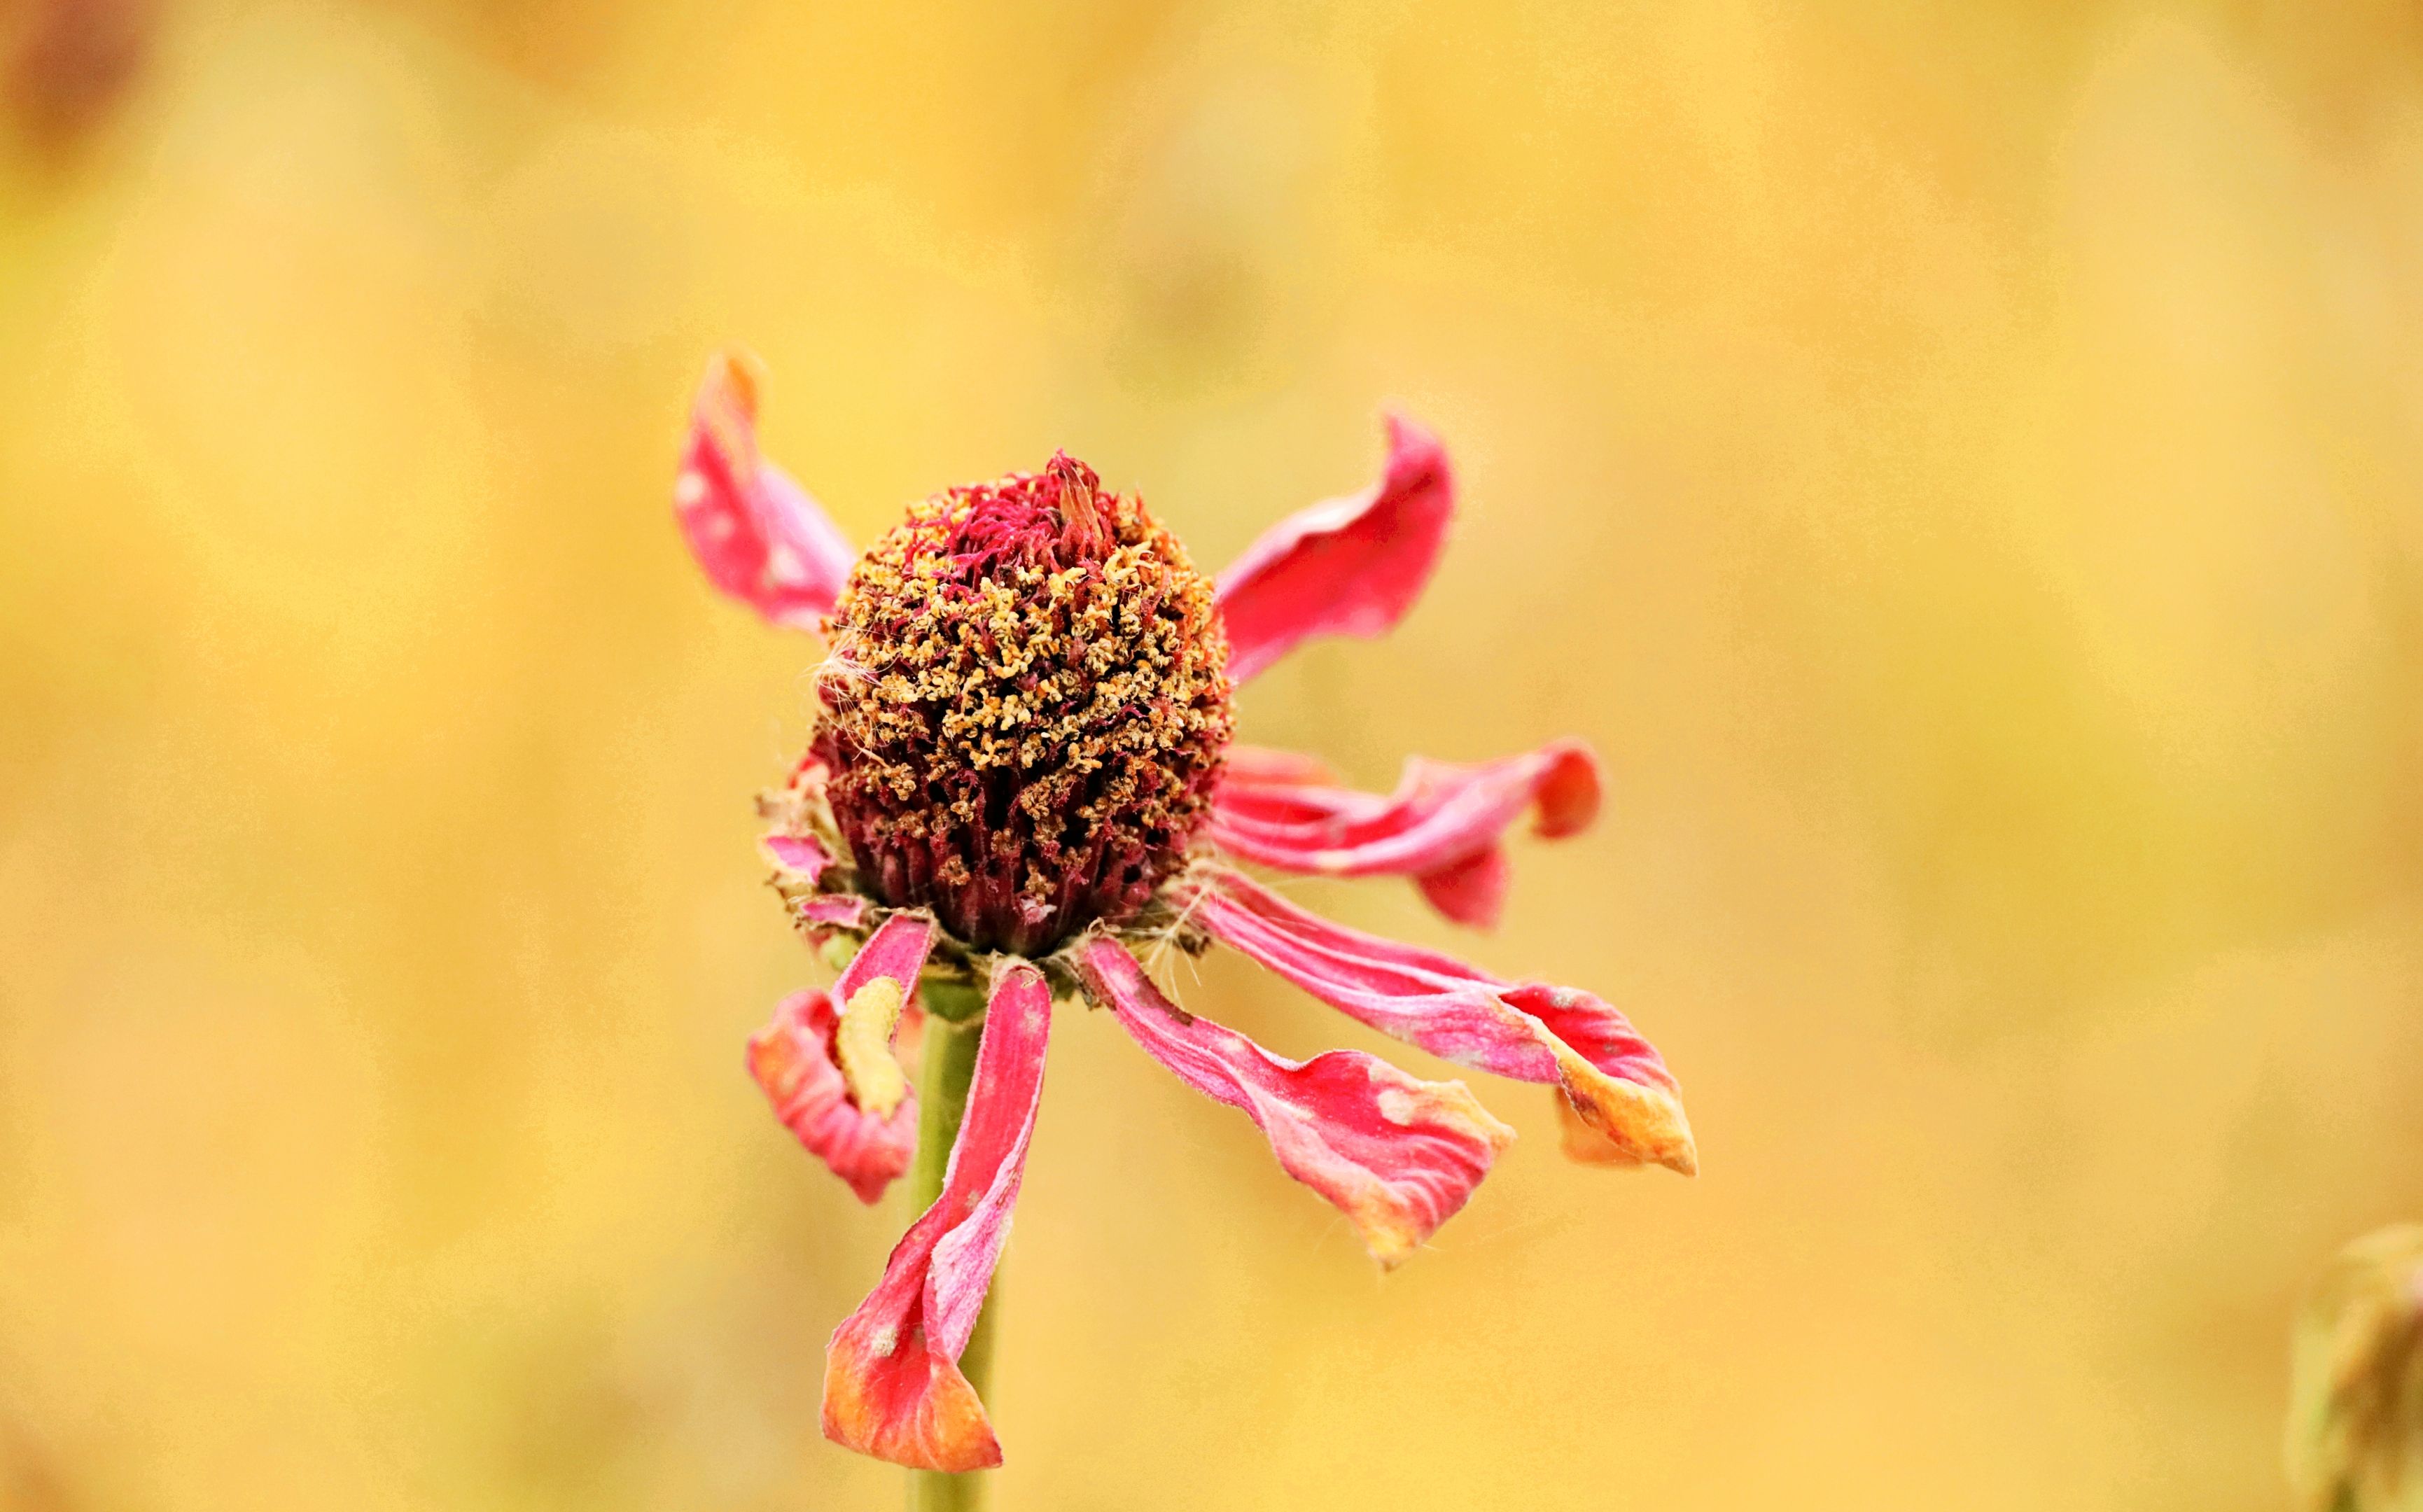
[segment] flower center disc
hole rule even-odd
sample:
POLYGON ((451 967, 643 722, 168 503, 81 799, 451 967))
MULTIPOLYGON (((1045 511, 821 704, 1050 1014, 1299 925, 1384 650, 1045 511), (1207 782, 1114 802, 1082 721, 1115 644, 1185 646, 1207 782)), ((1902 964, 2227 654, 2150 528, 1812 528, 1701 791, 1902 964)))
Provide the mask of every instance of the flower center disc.
POLYGON ((817 683, 824 708, 815 748, 831 770, 829 802, 868 887, 892 906, 929 906, 952 934, 974 947, 1038 955, 1095 920, 1128 920, 1183 858, 1205 817, 1231 727, 1227 641, 1210 583, 1136 498, 1102 495, 1094 472, 1062 453, 1044 471, 949 491, 918 505, 857 563, 831 620, 833 652, 817 683))

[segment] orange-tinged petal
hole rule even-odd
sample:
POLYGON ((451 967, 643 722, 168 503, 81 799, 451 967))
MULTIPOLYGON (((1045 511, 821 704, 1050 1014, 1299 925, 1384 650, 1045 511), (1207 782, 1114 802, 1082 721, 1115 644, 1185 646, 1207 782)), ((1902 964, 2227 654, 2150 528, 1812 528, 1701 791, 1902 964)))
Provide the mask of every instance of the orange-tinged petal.
POLYGON ((1576 1114, 1608 1148, 1582 1145, 1592 1164, 1658 1164, 1687 1175, 1697 1173, 1696 1152, 1676 1083, 1658 1053, 1612 1005, 1581 989, 1503 981, 1440 953, 1367 934, 1320 918, 1240 874, 1221 873, 1185 900, 1191 921, 1359 1021, 1464 1066, 1560 1087, 1576 1114))
POLYGON ((847 1325, 829 1345, 821 1424, 827 1438, 856 1451, 910 1468, 955 1473, 999 1467, 1002 1451, 980 1399, 955 1362, 914 1341, 906 1347, 880 1328, 853 1329, 847 1325))
POLYGON ((880 1283, 834 1333, 828 1354, 822 1425, 827 1437, 854 1450, 911 1468, 958 1472, 999 1465, 1002 1453, 982 1404, 957 1365, 974 1326, 1007 1232, 1040 1095, 1051 1014, 1050 991, 1039 969, 1021 960, 1006 966, 994 976, 964 1117, 941 1194, 895 1246, 880 1283))

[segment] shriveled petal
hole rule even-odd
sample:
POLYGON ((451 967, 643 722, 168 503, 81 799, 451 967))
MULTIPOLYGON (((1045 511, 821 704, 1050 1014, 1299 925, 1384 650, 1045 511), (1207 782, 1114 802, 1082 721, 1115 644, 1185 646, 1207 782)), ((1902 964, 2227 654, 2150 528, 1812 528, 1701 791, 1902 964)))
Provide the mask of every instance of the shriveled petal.
POLYGON ((846 1447, 911 1468, 959 1472, 999 1465, 1001 1451, 982 1403, 957 1365, 979 1313, 1008 1229, 1040 1095, 1051 1014, 1051 995, 1039 969, 1017 961, 994 976, 964 1119, 941 1195, 895 1247, 882 1280, 833 1336, 829 1348, 823 1408, 824 1433, 846 1447))
POLYGON ((834 1043, 836 1058, 855 1102, 874 1113, 886 1113, 907 1095, 907 1079, 891 1049, 893 1036, 917 988, 917 982, 937 929, 932 918, 922 914, 897 913, 887 919, 852 959, 832 990, 841 1014, 834 1043))
POLYGON ((853 892, 816 890, 823 874, 832 866, 832 858, 823 843, 815 836, 778 831, 763 837, 761 846, 775 864, 774 884, 790 908, 793 916, 819 942, 832 930, 855 930, 862 927, 871 906, 868 899, 853 892))
POLYGON ((694 403, 691 429, 675 485, 675 513, 695 558, 718 589, 752 606, 768 620, 789 628, 815 630, 833 606, 856 557, 854 551, 821 507, 780 468, 759 457, 755 442, 756 384, 750 365, 736 354, 721 354, 711 361, 694 403))
POLYGON ((1284 1170, 1331 1202, 1354 1223, 1371 1254, 1386 1268, 1401 1263, 1465 1203, 1515 1132, 1488 1112, 1461 1082, 1426 1082, 1362 1052, 1338 1049, 1299 1063, 1275 1055, 1242 1035, 1171 1005, 1123 945, 1100 936, 1076 951, 1078 972, 1092 1000, 1112 1010, 1140 1047, 1195 1090, 1244 1111, 1262 1131, 1284 1170))
POLYGON ((1259 775, 1277 768, 1268 761, 1227 772, 1215 797, 1211 834, 1231 855, 1288 871, 1342 876, 1400 874, 1415 876, 1434 906, 1455 921, 1487 928, 1497 920, 1509 878, 1498 838, 1526 810, 1536 811, 1536 833, 1550 840, 1578 833, 1596 816, 1601 788, 1598 762, 1585 743, 1565 739, 1519 755, 1472 766, 1410 758, 1395 793, 1387 795, 1259 775))
POLYGON ((815 837, 778 832, 765 836, 760 844, 782 872, 803 886, 815 886, 825 869, 831 865, 831 858, 823 843, 815 837))
POLYGON ((1192 921, 1358 1021, 1459 1064, 1515 1079, 1556 1085, 1598 1143, 1578 1142, 1568 1128, 1567 1152, 1598 1164, 1660 1164, 1685 1174, 1697 1173, 1696 1151, 1676 1082, 1656 1052, 1610 1004, 1580 989, 1504 982, 1440 953, 1379 937, 1321 919, 1241 875, 1222 873, 1189 899, 1192 921))
POLYGON ((903 1099, 886 1117, 866 1112, 851 1100, 832 1050, 839 1012, 825 989, 808 989, 782 1000, 768 1024, 750 1039, 747 1049, 748 1069, 768 1097, 779 1119, 811 1153, 818 1157, 867 1204, 876 1204, 890 1182, 905 1171, 912 1156, 917 1133, 917 1106, 913 1096, 903 1099))
POLYGON ((870 905, 864 897, 851 893, 819 894, 800 896, 792 905, 794 916, 805 924, 833 929, 853 930, 863 925, 870 905))
POLYGON ((1242 685, 1309 637, 1330 634, 1371 638, 1385 634, 1408 611, 1433 568, 1452 515, 1454 483, 1446 453, 1434 434, 1401 415, 1387 417, 1388 458, 1381 480, 1360 494, 1310 505, 1268 530, 1218 577, 1217 593, 1231 645, 1229 675, 1242 685))

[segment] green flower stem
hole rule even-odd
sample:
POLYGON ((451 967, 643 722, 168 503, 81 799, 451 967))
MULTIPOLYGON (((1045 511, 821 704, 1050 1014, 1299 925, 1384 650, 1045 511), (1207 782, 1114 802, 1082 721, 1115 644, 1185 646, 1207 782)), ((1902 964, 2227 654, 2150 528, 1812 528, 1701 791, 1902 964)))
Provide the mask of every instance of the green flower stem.
MULTIPOLYGON (((983 1029, 981 1016, 984 1000, 980 988, 929 980, 920 989, 926 1012, 919 1082, 920 1116, 919 1142, 909 1182, 913 1214, 922 1214, 942 1193, 950 1157, 963 1120, 983 1029)), ((984 1502, 984 1471, 958 1474, 912 1470, 909 1496, 910 1512, 975 1512, 984 1502)), ((958 1365, 980 1397, 986 1394, 999 1288, 997 1276, 958 1365)))

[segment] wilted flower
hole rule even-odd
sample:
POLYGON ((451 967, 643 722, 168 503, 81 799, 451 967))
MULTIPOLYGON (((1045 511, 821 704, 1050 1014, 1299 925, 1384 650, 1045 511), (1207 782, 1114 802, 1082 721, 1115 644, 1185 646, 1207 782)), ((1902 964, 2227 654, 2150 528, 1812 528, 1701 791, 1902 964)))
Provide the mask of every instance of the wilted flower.
POLYGON ((2423 1223, 2385 1228, 2348 1245, 2316 1283, 2300 1310, 2293 1345, 2290 1414, 2287 1442, 2288 1470, 2302 1504, 2315 1512, 2423 1512, 2423 1223))
POLYGON ((1004 1241, 1034 1121, 1053 999, 1082 994, 1191 1087, 1247 1113, 1284 1169, 1338 1207, 1384 1267, 1401 1262, 1463 1205, 1513 1135, 1457 1081, 1424 1081, 1356 1050, 1291 1062, 1167 1000, 1134 952, 1229 944, 1359 1021, 1462 1065, 1560 1088, 1567 1153, 1592 1163, 1695 1171, 1696 1154, 1672 1076, 1621 1014, 1587 991, 1512 980, 1317 918, 1234 869, 1229 858, 1309 875, 1406 875, 1451 921, 1494 923, 1509 883, 1501 833, 1528 811, 1544 838, 1575 834, 1595 814, 1600 772, 1588 748, 1570 741, 1477 766, 1413 760, 1389 795, 1340 788, 1316 759, 1231 743, 1230 690, 1310 637, 1382 635, 1406 612, 1432 570, 1451 516, 1452 478, 1439 443, 1415 423, 1392 418, 1385 476, 1365 493, 1310 507, 1278 524, 1214 583, 1136 498, 1111 494, 1076 460, 936 495, 857 558, 818 506, 754 449, 754 382, 728 357, 710 367, 675 492, 679 521, 710 578, 780 625, 823 632, 831 649, 816 680, 822 711, 810 750, 768 809, 776 887, 812 939, 853 951, 836 986, 792 996, 750 1046, 751 1067, 790 1129, 869 1203, 909 1164, 918 1126, 892 1037, 920 1011, 984 992, 984 1030, 944 1189, 896 1247, 880 1284, 831 1339, 823 1425, 837 1442, 912 1467, 958 1471, 1000 1462, 984 1409, 958 1367, 1004 1241))

